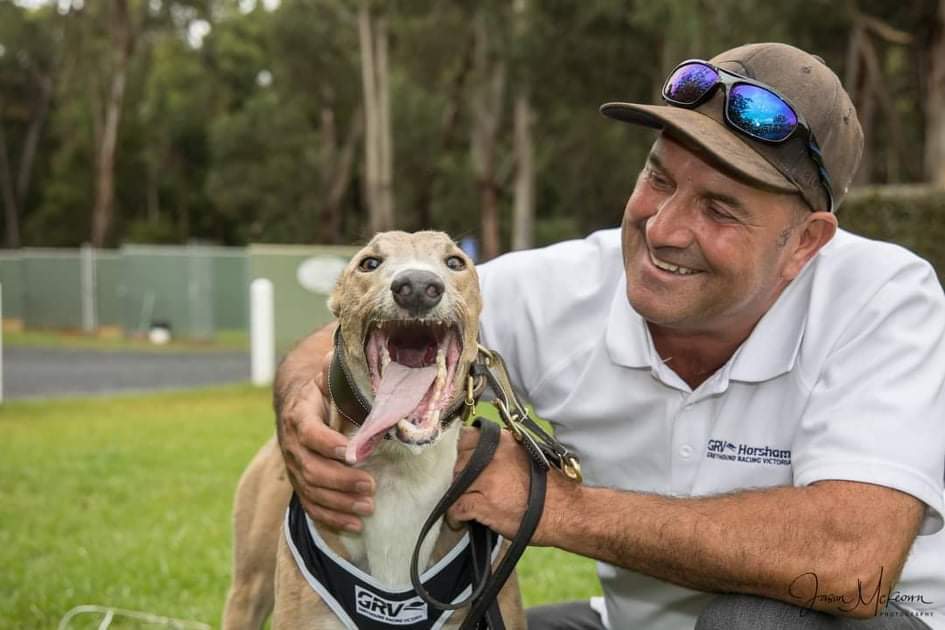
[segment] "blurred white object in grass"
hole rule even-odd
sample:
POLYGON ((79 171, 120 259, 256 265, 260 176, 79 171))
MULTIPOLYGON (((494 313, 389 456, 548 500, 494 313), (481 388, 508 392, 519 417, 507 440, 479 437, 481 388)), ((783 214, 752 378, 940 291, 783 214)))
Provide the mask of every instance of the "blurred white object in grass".
POLYGON ((201 622, 170 618, 141 611, 136 611, 97 605, 80 605, 69 610, 62 618, 58 626, 58 630, 69 630, 72 619, 79 615, 88 614, 102 614, 102 619, 97 630, 104 630, 108 628, 115 616, 139 620, 151 625, 160 625, 183 629, 204 630, 212 630, 210 626, 201 622))

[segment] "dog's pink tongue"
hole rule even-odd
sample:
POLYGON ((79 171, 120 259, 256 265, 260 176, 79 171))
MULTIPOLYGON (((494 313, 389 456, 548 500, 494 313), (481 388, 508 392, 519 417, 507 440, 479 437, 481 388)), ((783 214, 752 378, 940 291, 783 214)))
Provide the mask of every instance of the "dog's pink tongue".
POLYGON ((395 362, 390 362, 384 370, 382 379, 378 385, 372 409, 362 425, 349 442, 346 451, 346 461, 350 464, 356 464, 369 456, 382 435, 389 429, 415 409, 423 398, 436 376, 437 369, 435 365, 419 368, 411 368, 395 362))

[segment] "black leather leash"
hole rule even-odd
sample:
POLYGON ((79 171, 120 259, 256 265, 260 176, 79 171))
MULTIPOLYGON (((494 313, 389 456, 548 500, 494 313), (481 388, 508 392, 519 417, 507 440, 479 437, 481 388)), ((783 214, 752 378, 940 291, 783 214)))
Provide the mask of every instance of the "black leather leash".
POLYGON ((582 481, 578 459, 538 425, 516 398, 501 356, 480 346, 479 358, 471 370, 469 390, 475 389, 472 379, 478 379, 488 384, 497 398, 493 401, 505 426, 529 454, 530 474, 526 509, 519 527, 503 557, 493 573, 491 561, 493 551, 488 529, 476 521, 467 522, 474 569, 472 592, 466 600, 454 603, 442 602, 435 599, 425 590, 420 580, 418 560, 421 547, 430 529, 439 521, 489 464, 499 445, 501 431, 500 426, 478 417, 472 424, 480 429, 480 437, 467 465, 440 500, 421 530, 411 561, 411 582, 418 595, 432 607, 443 610, 455 609, 471 605, 460 630, 481 629, 504 630, 497 598, 536 530, 543 512, 548 470, 554 468, 574 481, 582 481))
MULTIPOLYGON (((464 421, 473 416, 478 400, 487 386, 496 397, 491 402, 496 408, 504 426, 529 454, 530 470, 528 498, 522 521, 505 554, 493 572, 493 539, 487 527, 475 521, 467 522, 474 570, 471 594, 467 599, 454 603, 438 601, 427 592, 420 580, 419 556, 421 547, 430 530, 469 487, 491 461, 499 444, 502 428, 491 422, 477 417, 472 424, 480 429, 480 439, 467 465, 440 500, 421 530, 411 560, 411 582, 418 595, 432 607, 442 610, 455 610, 469 605, 470 609, 460 630, 505 630, 496 598, 526 548, 540 521, 544 505, 548 470, 553 468, 573 481, 582 481, 579 460, 536 423, 514 393, 504 361, 499 354, 481 346, 467 376, 465 394, 450 402, 440 422, 444 427, 461 415, 464 421)), ((333 403, 345 419, 359 426, 371 411, 371 405, 360 393, 347 366, 346 351, 340 334, 335 334, 335 352, 329 375, 329 393, 333 403)))
POLYGON ((491 560, 493 554, 492 541, 487 527, 475 521, 467 523, 474 562, 473 590, 466 599, 455 603, 441 602, 431 596, 420 582, 418 560, 420 548, 429 531, 447 512, 490 462, 499 444, 501 433, 500 426, 477 417, 474 423, 480 430, 479 441, 467 465, 434 509, 422 528, 411 560, 411 582, 418 595, 431 606, 441 610, 456 609, 472 605, 460 629, 486 628, 493 630, 505 629, 498 606, 497 597, 526 548, 539 523, 543 511, 547 479, 547 469, 537 460, 530 457, 530 477, 526 511, 517 531, 501 561, 493 573, 491 560))

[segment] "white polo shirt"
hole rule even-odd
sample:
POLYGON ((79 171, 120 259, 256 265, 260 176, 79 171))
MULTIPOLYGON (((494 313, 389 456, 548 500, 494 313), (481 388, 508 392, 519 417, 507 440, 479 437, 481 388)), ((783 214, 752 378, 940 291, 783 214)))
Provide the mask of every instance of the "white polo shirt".
MULTIPOLYGON (((515 385, 541 416, 552 422, 560 440, 580 455, 587 484, 677 496, 701 496, 769 486, 803 486, 819 480, 844 479, 883 485, 911 494, 927 505, 925 521, 892 599, 936 630, 945 629, 945 490, 945 296, 930 265, 901 247, 857 237, 841 230, 788 287, 727 364, 693 391, 656 353, 646 324, 628 304, 618 229, 542 249, 507 255, 480 267, 484 304, 481 332, 484 343, 506 356, 515 385)), ((598 564, 610 628, 691 629, 710 596, 603 563, 598 564)))

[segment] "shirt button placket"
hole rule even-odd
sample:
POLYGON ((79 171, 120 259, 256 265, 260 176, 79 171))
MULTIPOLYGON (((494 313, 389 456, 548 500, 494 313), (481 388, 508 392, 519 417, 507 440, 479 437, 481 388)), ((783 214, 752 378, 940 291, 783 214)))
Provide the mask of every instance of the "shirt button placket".
POLYGON ((695 450, 692 444, 693 435, 698 433, 692 425, 696 421, 694 414, 696 410, 694 403, 684 400, 682 405, 677 414, 673 429, 673 450, 671 454, 672 468, 672 486, 673 494, 681 496, 688 496, 692 483, 691 477, 694 469, 694 463, 693 454, 695 450))

